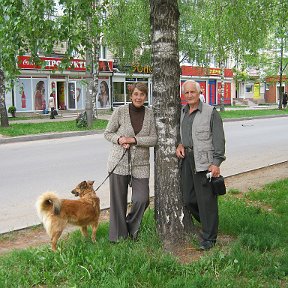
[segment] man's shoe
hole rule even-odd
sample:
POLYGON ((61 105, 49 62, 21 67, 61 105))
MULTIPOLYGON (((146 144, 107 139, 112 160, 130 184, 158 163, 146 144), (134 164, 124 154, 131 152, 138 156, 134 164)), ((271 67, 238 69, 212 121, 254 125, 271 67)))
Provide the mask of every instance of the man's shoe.
POLYGON ((207 240, 202 242, 201 243, 199 247, 200 250, 205 251, 206 251, 214 247, 216 243, 214 242, 216 241, 211 241, 207 240))
POLYGON ((130 239, 136 242, 137 240, 138 242, 138 232, 137 230, 134 234, 130 234, 129 232, 129 235, 130 239))

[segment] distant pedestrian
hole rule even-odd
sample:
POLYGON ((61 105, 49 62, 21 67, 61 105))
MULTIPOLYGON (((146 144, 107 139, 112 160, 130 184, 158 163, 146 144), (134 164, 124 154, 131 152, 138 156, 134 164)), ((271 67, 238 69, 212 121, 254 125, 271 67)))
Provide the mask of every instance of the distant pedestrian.
POLYGON ((55 111, 54 113, 55 107, 55 100, 53 96, 53 93, 51 93, 49 99, 48 106, 49 104, 50 114, 50 119, 55 119, 55 111))
POLYGON ((206 102, 206 100, 204 95, 203 94, 202 90, 201 90, 199 98, 201 102, 207 103, 206 102))
POLYGON ((287 93, 286 91, 283 95, 282 103, 282 107, 285 109, 287 105, 287 93))

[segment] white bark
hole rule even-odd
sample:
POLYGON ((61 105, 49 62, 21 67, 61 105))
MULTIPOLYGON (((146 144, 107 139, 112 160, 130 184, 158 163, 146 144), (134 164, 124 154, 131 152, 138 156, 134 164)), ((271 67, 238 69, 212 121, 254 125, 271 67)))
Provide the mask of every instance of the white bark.
POLYGON ((186 234, 192 231, 191 218, 187 217, 183 207, 180 187, 179 166, 175 153, 177 141, 177 136, 179 132, 180 104, 180 92, 179 88, 180 72, 178 49, 178 24, 179 14, 177 1, 173 0, 168 0, 164 2, 160 0, 150 0, 150 11, 152 38, 153 73, 152 77, 153 83, 153 108, 155 113, 158 138, 158 143, 155 151, 155 214, 158 232, 164 243, 176 243, 180 240, 184 240, 186 234))

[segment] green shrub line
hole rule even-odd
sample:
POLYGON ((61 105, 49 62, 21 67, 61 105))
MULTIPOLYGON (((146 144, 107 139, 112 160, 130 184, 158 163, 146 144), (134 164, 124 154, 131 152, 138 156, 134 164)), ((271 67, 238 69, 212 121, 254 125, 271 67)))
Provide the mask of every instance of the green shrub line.
MULTIPOLYGON (((121 287, 169 287, 234 287, 287 287, 288 283, 288 213, 288 198, 287 193, 288 179, 266 185, 262 190, 252 190, 239 199, 235 191, 219 198, 220 223, 218 244, 211 250, 207 252, 202 252, 201 257, 188 264, 183 264, 174 256, 163 251, 156 232, 153 209, 149 208, 145 213, 138 241, 126 240, 116 244, 108 242, 108 222, 101 223, 97 235, 97 241, 94 245, 90 239, 84 239, 78 230, 70 234, 60 241, 58 251, 54 254, 48 245, 13 252, 0 256, 0 287, 121 287), (231 240, 225 242, 226 237, 231 240)), ((193 243, 195 237, 191 235, 191 243, 193 243)))

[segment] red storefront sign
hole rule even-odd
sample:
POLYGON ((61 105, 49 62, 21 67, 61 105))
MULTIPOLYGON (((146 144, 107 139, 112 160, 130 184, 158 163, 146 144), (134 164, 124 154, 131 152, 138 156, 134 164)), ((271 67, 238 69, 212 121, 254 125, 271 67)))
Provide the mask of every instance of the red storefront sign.
MULTIPOLYGON (((188 66, 181 66, 182 76, 221 76, 221 69, 219 68, 200 67, 188 66)), ((224 71, 224 76, 227 77, 233 77, 233 73, 232 69, 225 68, 224 71)))
MULTIPOLYGON (((31 57, 29 56, 18 56, 18 68, 23 69, 33 69, 54 70, 58 70, 60 65, 61 65, 63 59, 62 58, 48 57, 40 57, 40 60, 43 61, 43 66, 37 65, 31 61, 31 57)), ((86 70, 86 63, 84 60, 74 59, 72 59, 69 68, 65 70, 69 70, 85 72, 86 70)))

